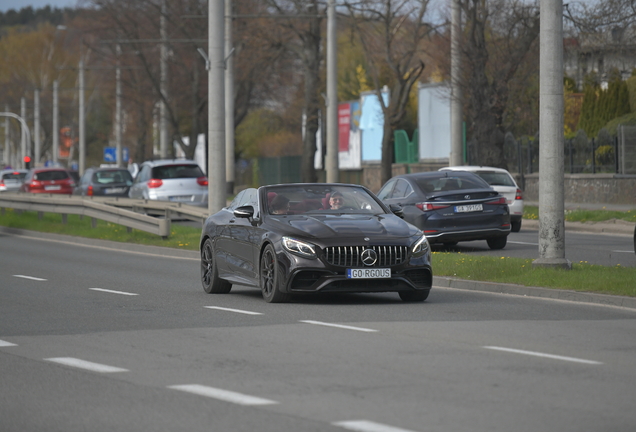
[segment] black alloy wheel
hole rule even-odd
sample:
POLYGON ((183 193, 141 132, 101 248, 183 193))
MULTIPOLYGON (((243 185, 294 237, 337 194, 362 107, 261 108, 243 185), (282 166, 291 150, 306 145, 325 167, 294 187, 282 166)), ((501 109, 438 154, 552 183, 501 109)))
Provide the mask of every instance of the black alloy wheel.
POLYGON ((232 285, 230 282, 219 278, 214 256, 213 251, 213 247, 211 239, 206 239, 206 240, 201 250, 201 280, 204 291, 209 294, 222 294, 230 292, 232 285))
POLYGON ((271 303, 281 303, 288 302, 291 297, 289 294, 281 292, 280 287, 280 281, 278 264, 274 248, 271 244, 268 244, 263 251, 260 262, 260 284, 262 295, 266 302, 271 303))

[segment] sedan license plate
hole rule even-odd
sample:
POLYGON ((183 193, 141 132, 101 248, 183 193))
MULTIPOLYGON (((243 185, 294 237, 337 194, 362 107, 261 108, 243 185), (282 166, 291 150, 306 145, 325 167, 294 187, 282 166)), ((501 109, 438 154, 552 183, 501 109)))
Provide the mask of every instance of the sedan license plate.
POLYGON ((169 199, 171 201, 175 201, 179 202, 190 201, 192 200, 192 196, 190 195, 186 195, 188 196, 170 196, 169 199))
POLYGON ((455 212, 458 213, 468 212, 483 211, 483 205, 481 204, 472 204, 474 205, 469 205, 455 206, 455 212))
POLYGON ((123 193, 125 190, 125 188, 121 187, 117 188, 109 188, 105 189, 104 193, 107 194, 123 193))
POLYGON ((391 270, 388 268, 369 268, 367 269, 347 269, 347 278, 356 279, 366 279, 387 278, 391 278, 391 270))
POLYGON ((51 190, 60 190, 61 188, 61 186, 59 185, 54 185, 52 186, 45 186, 44 189, 48 191, 51 190))

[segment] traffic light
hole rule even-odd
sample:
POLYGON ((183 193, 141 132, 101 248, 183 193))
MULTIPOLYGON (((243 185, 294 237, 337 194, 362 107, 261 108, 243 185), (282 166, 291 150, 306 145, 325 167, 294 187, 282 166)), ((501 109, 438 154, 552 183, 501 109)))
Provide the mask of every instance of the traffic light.
POLYGON ((31 157, 29 156, 24 156, 23 160, 26 169, 30 169, 31 167, 31 157))

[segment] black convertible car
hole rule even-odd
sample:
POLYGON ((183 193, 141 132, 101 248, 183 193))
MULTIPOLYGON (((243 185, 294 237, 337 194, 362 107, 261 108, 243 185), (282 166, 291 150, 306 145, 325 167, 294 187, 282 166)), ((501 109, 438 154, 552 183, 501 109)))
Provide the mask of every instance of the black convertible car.
POLYGON ((228 207, 209 217, 204 225, 200 242, 201 260, 201 278, 204 291, 208 293, 229 293, 233 284, 259 287, 266 302, 287 302, 294 294, 324 292, 397 292, 403 301, 425 301, 432 286, 432 276, 430 248, 423 232, 400 218, 401 209, 396 205, 390 209, 366 188, 357 185, 308 183, 267 186, 247 189, 239 193, 228 207))

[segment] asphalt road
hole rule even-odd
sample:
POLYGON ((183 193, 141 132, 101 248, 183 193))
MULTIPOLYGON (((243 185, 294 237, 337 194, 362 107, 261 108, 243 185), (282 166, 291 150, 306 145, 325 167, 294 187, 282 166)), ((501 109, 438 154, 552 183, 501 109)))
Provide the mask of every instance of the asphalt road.
POLYGON ((402 303, 396 294, 335 295, 300 298, 289 304, 266 304, 258 291, 236 286, 228 295, 205 295, 200 287, 198 258, 162 256, 163 252, 152 248, 128 247, 126 251, 0 234, 0 431, 27 431, 339 431, 348 430, 386 432, 424 431, 633 431, 636 427, 636 370, 633 366, 636 349, 636 310, 612 307, 435 287, 425 304, 402 303))
MULTIPOLYGON (((632 267, 636 266, 636 255, 634 251, 634 243, 633 236, 629 235, 589 233, 566 231, 565 240, 565 258, 574 263, 584 262, 595 265, 632 267)), ((441 245, 435 245, 434 250, 439 251, 453 251, 471 254, 535 259, 539 258, 538 233, 536 229, 523 228, 519 233, 510 233, 506 247, 502 250, 490 250, 486 241, 461 242, 457 245, 446 249, 441 245)))

